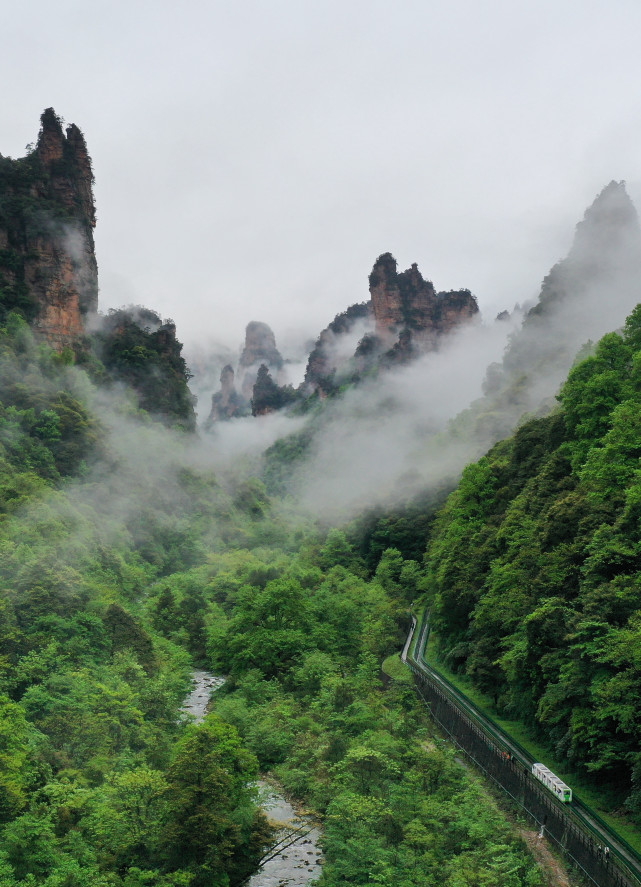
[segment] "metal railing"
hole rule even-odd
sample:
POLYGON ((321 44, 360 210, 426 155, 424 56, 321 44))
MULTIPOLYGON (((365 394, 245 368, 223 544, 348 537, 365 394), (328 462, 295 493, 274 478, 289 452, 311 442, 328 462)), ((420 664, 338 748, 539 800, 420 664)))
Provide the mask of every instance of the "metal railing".
POLYGON ((419 625, 414 618, 402 656, 419 681, 429 685, 429 701, 419 687, 419 693, 430 707, 432 715, 455 743, 477 766, 516 801, 592 882, 602 887, 641 887, 641 856, 574 793, 574 799, 571 805, 561 803, 531 776, 531 767, 534 761, 530 754, 441 673, 425 660, 425 650, 429 634, 429 611, 425 610, 419 625), (505 770, 495 766, 507 760, 514 765, 505 770), (443 708, 444 704, 457 712, 457 717, 452 717, 443 708), (479 739, 487 748, 480 747, 481 755, 474 753, 479 739), (555 825, 554 829, 546 821, 550 815, 555 825), (512 794, 518 782, 519 797, 512 794), (528 809, 526 802, 529 797, 530 804, 538 810, 528 809))

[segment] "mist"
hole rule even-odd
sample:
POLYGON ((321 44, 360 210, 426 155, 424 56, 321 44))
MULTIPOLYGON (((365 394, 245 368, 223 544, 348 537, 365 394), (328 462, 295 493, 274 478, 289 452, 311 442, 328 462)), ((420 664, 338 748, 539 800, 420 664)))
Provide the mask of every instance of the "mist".
POLYGON ((294 470, 289 488, 303 509, 312 512, 326 522, 341 522, 373 506, 393 506, 409 499, 427 487, 437 486, 446 479, 457 475, 478 447, 477 441, 435 447, 436 436, 446 429, 448 421, 481 395, 483 378, 488 364, 501 358, 510 335, 518 326, 521 316, 517 314, 508 320, 489 324, 471 323, 449 337, 438 351, 424 356, 408 366, 392 369, 349 389, 341 398, 328 403, 326 411, 314 432, 312 447, 303 465, 294 470))
POLYGON ((538 302, 490 324, 469 323, 442 341, 439 349, 406 366, 384 371, 348 389, 341 397, 327 401, 319 416, 309 420, 313 440, 303 462, 294 466, 287 489, 301 507, 328 523, 344 521, 371 507, 392 507, 425 490, 455 483, 464 466, 484 453, 493 443, 506 436, 528 415, 545 413, 556 406, 555 397, 581 348, 620 327, 641 296, 641 231, 636 211, 622 183, 611 182, 597 197, 578 226, 567 258, 557 263, 544 278, 538 302))
POLYGON ((488 0, 402 4, 395 10, 377 0, 310 5, 283 0, 229 4, 195 2, 186 10, 162 0, 142 12, 121 1, 91 7, 67 0, 60 7, 36 0, 14 6, 1 35, 3 82, 12 84, 4 100, 1 153, 17 157, 36 136, 38 116, 48 106, 83 130, 94 165, 98 219, 96 238, 103 310, 133 303, 146 305, 175 320, 181 338, 191 348, 213 338, 235 349, 250 318, 269 322, 281 344, 292 327, 312 337, 343 307, 367 298, 366 274, 376 256, 389 249, 404 268, 414 261, 445 289, 471 287, 488 317, 537 292, 541 271, 567 252, 570 226, 599 186, 615 175, 639 188, 638 46, 641 7, 631 2, 527 0, 509 9, 488 0), (23 73, 25 45, 31 47, 28 77, 23 73))

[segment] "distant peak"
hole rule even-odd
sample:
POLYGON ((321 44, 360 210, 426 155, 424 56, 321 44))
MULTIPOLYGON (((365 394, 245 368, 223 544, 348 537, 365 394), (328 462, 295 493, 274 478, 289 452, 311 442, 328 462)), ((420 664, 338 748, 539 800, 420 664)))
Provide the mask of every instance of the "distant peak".
POLYGON ((632 201, 627 193, 624 180, 618 182, 613 180, 603 188, 589 208, 585 211, 584 221, 592 220, 624 222, 637 219, 637 213, 632 201))
POLYGON ((244 348, 239 365, 248 367, 263 361, 269 366, 282 366, 283 360, 277 348, 274 333, 268 324, 258 321, 252 321, 247 323, 244 348))
MULTIPOLYGON (((585 212, 583 220, 578 223, 573 244, 568 258, 574 261, 593 262, 596 256, 605 257, 609 251, 620 249, 622 243, 626 245, 630 236, 637 240, 639 236, 639 221, 636 209, 626 190, 625 181, 613 181, 605 186, 585 212)), ((618 261, 620 257, 616 255, 613 260, 618 261)))
POLYGON ((41 125, 37 143, 37 150, 43 162, 47 164, 53 161, 58 160, 63 156, 65 137, 63 131, 61 119, 57 116, 53 108, 47 108, 42 114, 40 119, 41 125))

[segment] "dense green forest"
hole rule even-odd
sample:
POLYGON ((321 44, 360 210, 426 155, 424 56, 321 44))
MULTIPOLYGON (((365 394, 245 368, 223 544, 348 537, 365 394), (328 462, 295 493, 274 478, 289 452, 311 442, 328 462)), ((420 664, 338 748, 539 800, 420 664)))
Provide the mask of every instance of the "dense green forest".
MULTIPOLYGON (((25 321, 11 312, 0 332, 1 396, 0 631, 1 635, 0 818, 0 886, 5 887, 174 887, 231 887, 242 883, 270 842, 270 828, 257 805, 254 781, 260 769, 274 771, 286 790, 325 817, 323 884, 476 885, 538 885, 539 872, 495 803, 434 733, 409 684, 380 685, 380 663, 401 645, 410 604, 423 575, 417 557, 428 520, 412 531, 411 512, 365 520, 350 533, 322 530, 267 493, 259 478, 204 470, 207 440, 200 442, 181 417, 158 406, 159 423, 140 404, 153 405, 152 389, 127 388, 126 369, 111 372, 103 339, 96 351, 60 354, 35 340, 25 321), (230 675, 212 714, 196 727, 179 715, 194 664, 230 675)), ((134 385, 139 383, 141 358, 148 341, 153 365, 153 331, 132 337, 119 366, 133 365, 134 385)))
POLYGON ((493 698, 498 710, 529 723, 559 758, 567 758, 574 769, 611 794, 611 804, 622 805, 637 822, 641 822, 640 688, 641 610, 639 605, 641 584, 640 510, 641 494, 641 307, 634 309, 621 333, 604 335, 593 354, 574 366, 558 397, 558 408, 546 417, 524 422, 512 437, 496 445, 485 457, 465 469, 460 485, 437 518, 427 556, 429 600, 444 659, 493 698))

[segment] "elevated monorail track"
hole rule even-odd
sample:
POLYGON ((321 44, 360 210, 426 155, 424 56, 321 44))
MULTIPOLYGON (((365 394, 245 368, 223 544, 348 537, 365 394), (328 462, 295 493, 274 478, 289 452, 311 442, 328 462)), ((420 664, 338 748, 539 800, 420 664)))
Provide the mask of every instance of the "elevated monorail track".
POLYGON ((433 717, 454 743, 494 782, 512 797, 550 840, 574 863, 591 882, 599 887, 641 887, 641 856, 574 793, 571 805, 562 803, 533 777, 531 772, 534 761, 530 754, 424 658, 429 632, 429 613, 425 611, 419 625, 414 617, 402 655, 414 674, 418 691, 430 709, 433 717))

